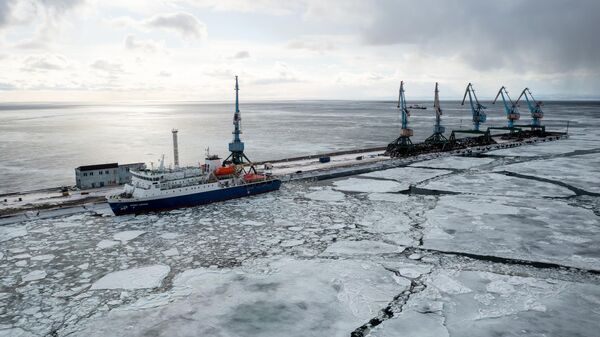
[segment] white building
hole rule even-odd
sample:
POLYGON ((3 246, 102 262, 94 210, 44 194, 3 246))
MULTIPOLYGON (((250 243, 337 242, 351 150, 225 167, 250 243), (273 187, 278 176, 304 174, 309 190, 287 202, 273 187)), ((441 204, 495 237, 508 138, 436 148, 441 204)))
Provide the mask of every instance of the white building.
POLYGON ((76 186, 80 189, 86 189, 120 185, 129 182, 131 178, 130 170, 145 169, 145 163, 136 163, 119 165, 118 163, 109 163, 107 164, 103 164, 82 166, 75 168, 76 186))

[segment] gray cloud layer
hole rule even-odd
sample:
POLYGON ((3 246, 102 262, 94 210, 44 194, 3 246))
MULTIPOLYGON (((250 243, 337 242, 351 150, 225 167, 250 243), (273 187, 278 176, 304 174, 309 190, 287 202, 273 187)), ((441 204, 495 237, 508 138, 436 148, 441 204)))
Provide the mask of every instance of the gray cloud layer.
POLYGON ((596 71, 600 57, 600 21, 597 16, 600 11, 600 0, 576 0, 572 1, 556 0, 505 0, 501 1, 451 0, 444 1, 424 0, 417 2, 405 0, 383 0, 377 2, 380 6, 374 10, 374 18, 361 33, 364 43, 372 45, 401 44, 415 44, 425 52, 445 57, 460 57, 479 70, 483 70, 507 67, 520 70, 537 70, 563 72, 581 70, 596 71))

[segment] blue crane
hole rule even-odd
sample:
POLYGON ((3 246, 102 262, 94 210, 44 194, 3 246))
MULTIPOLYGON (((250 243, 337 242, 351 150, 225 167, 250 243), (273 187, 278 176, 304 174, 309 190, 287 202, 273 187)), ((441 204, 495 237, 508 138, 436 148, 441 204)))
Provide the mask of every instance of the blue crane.
POLYGON ((468 94, 470 102, 472 113, 473 126, 475 131, 479 131, 480 127, 480 124, 486 122, 486 115, 484 111, 486 107, 480 104, 471 83, 469 83, 466 88, 466 89, 461 105, 464 105, 466 98, 467 94, 468 94))
POLYGON ((514 121, 520 119, 520 114, 518 110, 516 102, 513 102, 504 86, 502 86, 499 91, 492 104, 495 104, 499 96, 502 96, 502 98, 507 119, 507 127, 512 129, 514 126, 514 121))
POLYGON ((516 104, 518 104, 522 96, 526 98, 525 99, 528 105, 532 118, 531 126, 536 127, 541 127, 541 119, 543 118, 544 114, 541 108, 543 104, 541 101, 536 101, 533 97, 529 88, 525 88, 522 92, 518 99, 517 98, 516 104))
POLYGON ((398 104, 397 107, 400 111, 401 115, 401 125, 400 136, 393 142, 388 145, 388 152, 393 152, 401 154, 407 154, 412 150, 413 146, 412 142, 410 138, 413 134, 413 130, 408 127, 408 118, 410 115, 410 113, 406 106, 406 102, 404 92, 404 88, 403 81, 401 81, 399 92, 398 104))

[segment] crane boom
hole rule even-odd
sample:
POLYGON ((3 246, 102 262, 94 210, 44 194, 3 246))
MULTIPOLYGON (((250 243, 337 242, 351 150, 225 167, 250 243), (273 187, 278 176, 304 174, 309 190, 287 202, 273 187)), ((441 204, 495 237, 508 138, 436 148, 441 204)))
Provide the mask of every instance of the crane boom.
POLYGON ((473 118, 472 117, 473 122, 473 126, 475 131, 479 131, 480 125, 486 121, 487 117, 484 111, 486 107, 480 104, 471 83, 468 83, 465 92, 461 105, 464 105, 467 95, 469 96, 469 100, 473 118))
POLYGON ((514 127, 514 121, 520 119, 520 114, 517 107, 517 104, 512 101, 508 93, 508 92, 503 85, 499 90, 495 98, 491 104, 495 104, 499 96, 501 96, 503 101, 504 107, 505 112, 508 120, 507 125, 510 129, 514 127))
POLYGON ((537 127, 541 127, 541 119, 543 119, 544 114, 541 107, 544 104, 540 101, 536 101, 530 91, 529 88, 525 88, 517 99, 516 103, 517 105, 523 96, 526 101, 532 117, 531 125, 537 127))

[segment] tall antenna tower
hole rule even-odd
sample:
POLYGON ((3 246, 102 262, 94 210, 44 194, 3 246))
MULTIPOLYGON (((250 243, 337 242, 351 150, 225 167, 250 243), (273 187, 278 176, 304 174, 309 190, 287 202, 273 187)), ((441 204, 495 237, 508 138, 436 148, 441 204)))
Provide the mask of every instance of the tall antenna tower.
POLYGON ((179 162, 178 145, 178 130, 176 129, 172 129, 173 144, 174 166, 176 168, 180 167, 179 166, 179 162))

